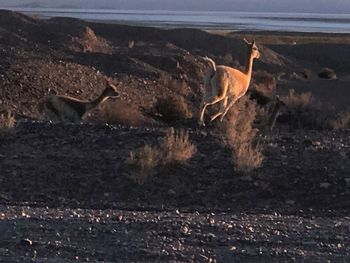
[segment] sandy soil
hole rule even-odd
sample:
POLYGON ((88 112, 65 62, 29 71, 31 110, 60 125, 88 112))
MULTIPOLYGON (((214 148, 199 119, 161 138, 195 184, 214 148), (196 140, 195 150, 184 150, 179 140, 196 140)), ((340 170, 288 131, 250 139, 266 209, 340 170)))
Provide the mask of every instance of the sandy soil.
MULTIPOLYGON (((15 113, 17 121, 16 131, 0 143, 0 262, 162 262, 350 262, 349 222, 350 196, 350 130, 293 130, 279 124, 273 132, 259 131, 260 142, 264 147, 265 160, 260 168, 248 174, 235 172, 230 151, 222 144, 215 125, 202 129, 196 125, 196 118, 170 125, 149 114, 157 98, 173 94, 182 96, 196 115, 202 92, 202 77, 207 67, 200 57, 208 55, 221 64, 243 67, 245 56, 244 36, 251 38, 253 33, 211 34, 200 30, 184 29, 169 30, 94 23, 64 18, 40 20, 0 10, 0 110, 10 110, 15 113), (154 145, 160 142, 170 126, 187 129, 198 150, 195 156, 185 165, 170 165, 157 168, 151 178, 142 186, 136 184, 126 163, 130 151, 146 144, 154 145), (54 123, 43 121, 37 109, 38 103, 49 93, 65 94, 89 100, 101 92, 108 79, 116 83, 121 94, 119 100, 110 102, 93 112, 80 124, 54 123)), ((315 98, 341 109, 347 109, 349 94, 349 36, 345 35, 265 33, 255 34, 262 56, 255 66, 253 76, 260 70, 266 70, 277 78, 277 93, 284 94, 291 88, 301 92, 312 91, 315 98), (333 68, 339 77, 335 80, 320 80, 316 74, 324 67, 333 68), (306 80, 301 73, 307 68, 312 75, 306 80)))

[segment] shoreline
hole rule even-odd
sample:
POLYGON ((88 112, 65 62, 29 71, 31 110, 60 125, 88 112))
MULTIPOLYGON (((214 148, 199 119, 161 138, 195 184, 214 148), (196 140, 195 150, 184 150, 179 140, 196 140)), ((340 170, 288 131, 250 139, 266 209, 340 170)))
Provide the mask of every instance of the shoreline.
POLYGON ((85 9, 73 9, 69 8, 65 9, 53 8, 7 8, 0 9, 14 11, 26 15, 43 19, 60 18, 74 18, 96 23, 118 24, 123 25, 152 27, 170 29, 184 28, 199 29, 207 31, 211 31, 240 32, 244 31, 259 32, 276 32, 299 33, 312 34, 316 33, 331 34, 350 34, 350 28, 345 27, 350 20, 350 14, 341 14, 337 16, 334 14, 320 14, 298 13, 289 14, 283 13, 276 13, 232 12, 186 11, 126 10, 85 9))

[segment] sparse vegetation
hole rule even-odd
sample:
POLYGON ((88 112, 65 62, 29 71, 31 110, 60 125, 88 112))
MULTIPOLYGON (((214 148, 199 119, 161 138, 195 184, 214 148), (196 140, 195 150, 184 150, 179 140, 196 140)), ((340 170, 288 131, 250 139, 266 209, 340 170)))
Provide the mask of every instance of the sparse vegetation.
POLYGON ((166 79, 165 84, 163 84, 176 94, 183 96, 187 96, 189 92, 188 86, 186 82, 182 80, 182 81, 171 79, 166 79))
POLYGON ((286 105, 289 111, 288 115, 289 123, 293 128, 297 128, 322 129, 327 127, 328 120, 330 111, 327 112, 322 106, 320 102, 314 99, 311 92, 302 93, 298 94, 292 88, 287 95, 282 97, 281 99, 286 105))
POLYGON ((192 117, 192 113, 188 106, 183 97, 172 95, 165 98, 159 98, 156 103, 155 106, 155 111, 159 114, 160 114, 163 121, 168 122, 173 122, 190 118, 192 117))
POLYGON ((135 151, 131 152, 129 158, 127 159, 127 163, 133 171, 135 180, 138 184, 142 185, 152 173, 154 168, 159 165, 178 164, 183 164, 191 158, 196 152, 196 146, 189 141, 189 136, 188 131, 180 130, 175 132, 174 128, 170 128, 167 133, 162 144, 158 147, 154 147, 147 145, 135 151))
POLYGON ((129 166, 133 171, 134 178, 137 183, 141 185, 145 182, 152 172, 153 168, 157 166, 159 163, 159 149, 156 147, 151 147, 150 145, 146 145, 142 147, 135 151, 131 152, 129 158, 127 159, 127 163, 129 166))
POLYGON ((258 131, 257 129, 253 128, 253 124, 258 112, 256 103, 246 97, 242 97, 235 105, 230 112, 227 120, 223 126, 225 141, 232 150, 233 161, 235 165, 235 171, 249 172, 261 166, 264 157, 262 153, 262 148, 256 141, 256 135, 258 131))
POLYGON ((272 95, 274 95, 276 90, 277 84, 276 78, 270 73, 266 71, 261 71, 261 70, 254 73, 254 79, 253 86, 252 90, 255 90, 265 96, 269 97, 272 95))
POLYGON ((348 110, 349 111, 344 111, 338 114, 335 118, 335 119, 330 120, 329 123, 330 128, 335 129, 346 129, 350 128, 350 111, 348 110))
POLYGON ((12 133, 15 125, 15 119, 14 114, 9 111, 6 113, 4 113, 0 114, 0 141, 4 139, 12 133))
POLYGON ((183 130, 175 131, 174 128, 170 128, 167 133, 162 146, 163 157, 163 161, 165 164, 172 163, 184 163, 191 158, 196 152, 196 147, 189 140, 189 135, 188 131, 183 130))
POLYGON ((288 111, 284 113, 283 117, 288 125, 292 128, 303 129, 315 129, 319 130, 324 129, 346 129, 350 127, 350 111, 336 112, 336 109, 334 107, 325 105, 318 101, 314 99, 311 92, 302 93, 298 94, 293 90, 289 90, 289 94, 281 98, 281 99, 287 107, 288 111))
POLYGON ((312 72, 312 71, 308 69, 304 69, 302 73, 303 77, 306 79, 310 79, 311 78, 313 73, 312 72))
POLYGON ((139 109, 133 105, 126 102, 122 100, 118 99, 118 100, 111 101, 104 104, 102 110, 105 123, 106 122, 113 124, 117 124, 137 126, 142 125, 144 121, 144 117, 139 109))
POLYGON ((79 36, 70 36, 70 40, 68 41, 68 45, 69 49, 70 49, 77 52, 86 52, 111 54, 113 50, 113 48, 107 40, 103 38, 96 35, 92 28, 86 26, 83 31, 82 33, 81 31, 79 36))

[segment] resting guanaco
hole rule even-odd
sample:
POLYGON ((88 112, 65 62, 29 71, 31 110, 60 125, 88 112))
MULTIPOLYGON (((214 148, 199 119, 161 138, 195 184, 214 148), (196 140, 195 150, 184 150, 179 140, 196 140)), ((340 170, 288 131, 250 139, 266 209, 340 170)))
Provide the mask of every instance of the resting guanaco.
POLYGON ((250 83, 252 72, 253 60, 260 57, 260 54, 254 40, 251 44, 245 38, 244 40, 248 47, 248 54, 246 68, 244 72, 238 70, 224 65, 218 65, 211 59, 205 56, 204 60, 208 62, 210 68, 207 73, 204 80, 204 92, 200 109, 199 124, 204 126, 204 114, 206 109, 209 105, 213 105, 221 101, 221 107, 218 113, 214 114, 211 118, 211 121, 215 120, 217 117, 221 116, 220 118, 221 122, 229 110, 237 100, 246 94, 250 83))
POLYGON ((73 97, 67 96, 52 95, 46 98, 43 102, 39 104, 39 111, 44 115, 50 120, 56 122, 79 122, 86 113, 91 110, 100 105, 109 98, 114 98, 120 96, 116 89, 116 86, 109 82, 108 84, 102 93, 95 100, 91 101, 83 101, 73 97))

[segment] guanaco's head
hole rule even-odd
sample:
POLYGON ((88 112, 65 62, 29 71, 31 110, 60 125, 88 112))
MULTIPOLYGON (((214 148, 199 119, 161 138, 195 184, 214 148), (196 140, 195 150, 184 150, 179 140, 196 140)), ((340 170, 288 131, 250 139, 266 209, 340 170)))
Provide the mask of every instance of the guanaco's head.
POLYGON ((244 40, 248 47, 248 55, 253 57, 254 58, 259 59, 260 57, 260 53, 256 44, 255 45, 255 40, 254 40, 251 42, 250 42, 245 39, 244 40))
POLYGON ((109 82, 108 82, 106 87, 103 93, 106 97, 114 98, 118 98, 119 96, 119 91, 118 93, 117 88, 113 83, 109 82))

